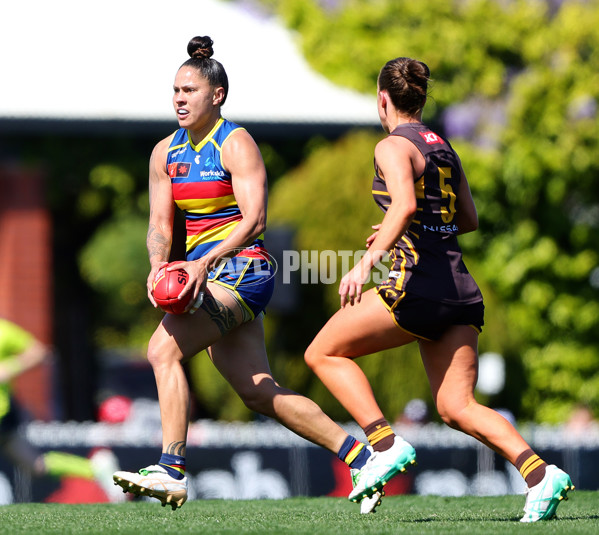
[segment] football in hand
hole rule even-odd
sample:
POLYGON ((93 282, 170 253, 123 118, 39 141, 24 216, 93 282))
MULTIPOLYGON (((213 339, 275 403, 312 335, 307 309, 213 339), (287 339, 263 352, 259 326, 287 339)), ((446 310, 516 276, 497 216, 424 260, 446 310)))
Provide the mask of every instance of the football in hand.
POLYGON ((179 295, 189 280, 189 274, 182 268, 176 270, 168 271, 166 269, 176 263, 170 263, 160 268, 157 273, 153 285, 153 295, 154 299, 160 308, 167 313, 176 314, 183 314, 192 296, 191 292, 184 296, 182 300, 177 299, 179 295))

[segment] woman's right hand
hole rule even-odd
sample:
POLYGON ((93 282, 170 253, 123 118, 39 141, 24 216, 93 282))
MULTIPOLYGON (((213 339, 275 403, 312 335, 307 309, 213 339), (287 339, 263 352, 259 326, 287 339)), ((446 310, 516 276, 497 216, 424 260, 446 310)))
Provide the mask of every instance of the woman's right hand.
POLYGON ((367 268, 362 261, 356 264, 342 279, 339 286, 340 304, 341 308, 344 308, 348 303, 352 306, 360 302, 362 293, 362 289, 364 285, 368 280, 370 275, 370 269, 367 268))

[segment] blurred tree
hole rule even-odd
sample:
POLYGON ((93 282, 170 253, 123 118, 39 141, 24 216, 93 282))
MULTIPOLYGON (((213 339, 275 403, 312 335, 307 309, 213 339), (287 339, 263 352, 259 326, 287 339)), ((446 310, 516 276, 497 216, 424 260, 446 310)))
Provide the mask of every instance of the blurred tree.
POLYGON ((598 46, 599 2, 566 2, 536 33, 526 47, 526 68, 514 78, 507 101, 505 124, 496 156, 501 164, 497 178, 502 190, 496 197, 508 209, 502 219, 485 221, 489 238, 487 252, 481 266, 487 279, 500 296, 511 328, 518 340, 529 383, 522 400, 527 415, 546 422, 564 421, 577 400, 599 409, 599 337, 597 327, 599 315, 599 285, 597 281, 599 250, 599 163, 596 157, 599 150, 599 124, 597 115, 599 66, 598 46))
POLYGON ((80 268, 83 278, 98 294, 100 298, 96 300, 97 316, 103 320, 96 328, 94 342, 103 349, 111 348, 136 347, 141 354, 162 315, 150 306, 147 299, 146 280, 148 272, 147 254, 144 240, 147 230, 147 218, 134 215, 109 220, 99 228, 80 253, 80 268))
POLYGON ((96 348, 131 352, 135 355, 143 354, 143 350, 161 315, 148 304, 145 283, 148 271, 147 253, 145 243, 149 210, 147 188, 140 176, 135 176, 124 165, 116 163, 97 163, 90 168, 86 181, 81 186, 75 204, 75 212, 84 220, 101 219, 78 255, 79 270, 82 278, 93 291, 92 297, 94 308, 93 342, 96 348))
MULTIPOLYGON (((492 401, 512 409, 519 417, 554 423, 562 420, 579 400, 599 411, 599 337, 596 325, 599 314, 599 195, 598 180, 599 124, 597 113, 599 97, 599 1, 546 2, 479 0, 432 0, 425 3, 391 0, 363 1, 261 0, 301 36, 302 50, 315 68, 338 83, 366 92, 374 92, 378 70, 387 60, 400 55, 420 58, 430 66, 433 76, 432 92, 424 119, 449 136, 462 157, 479 211, 480 231, 461 239, 469 266, 486 294, 487 322, 480 348, 501 353, 507 358, 509 378, 505 391, 492 401)), ((271 199, 271 223, 293 221, 298 227, 298 248, 340 250, 352 246, 351 235, 362 240, 366 235, 356 220, 367 213, 368 192, 371 170, 362 165, 371 161, 374 142, 353 135, 312 160, 300 179, 292 172, 277 184, 271 199), (349 190, 362 200, 353 211, 347 210, 349 190), (313 188, 297 186, 301 180, 311 183, 313 188), (358 145, 369 145, 365 154, 358 145)), ((335 310, 331 289, 323 288, 328 315, 335 310)), ((391 398, 376 376, 373 384, 382 397, 391 398)), ((383 365, 372 365, 374 375, 383 365)))

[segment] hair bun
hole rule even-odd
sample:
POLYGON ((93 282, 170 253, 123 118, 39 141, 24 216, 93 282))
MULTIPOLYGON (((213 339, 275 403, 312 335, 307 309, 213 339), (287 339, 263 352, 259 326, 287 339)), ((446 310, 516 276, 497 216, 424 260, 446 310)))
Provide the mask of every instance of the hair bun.
POLYGON ((206 58, 206 59, 211 58, 214 52, 212 47, 213 43, 212 39, 207 36, 196 36, 190 40, 187 47, 187 51, 190 57, 199 59, 206 58))
POLYGON ((399 57, 387 62, 381 70, 378 79, 378 86, 380 90, 387 90, 394 106, 401 111, 413 115, 421 112, 426 102, 428 91, 428 83, 430 79, 430 71, 427 65, 420 61, 405 57, 399 57))

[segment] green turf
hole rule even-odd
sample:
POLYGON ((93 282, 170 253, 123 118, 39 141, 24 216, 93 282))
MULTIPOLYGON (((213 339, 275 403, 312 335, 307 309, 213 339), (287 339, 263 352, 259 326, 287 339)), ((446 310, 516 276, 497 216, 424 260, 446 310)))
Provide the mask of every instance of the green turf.
POLYGON ((115 505, 18 504, 0 507, 0 534, 138 534, 142 535, 159 534, 247 533, 266 534, 374 534, 419 534, 460 533, 458 535, 489 533, 581 534, 596 535, 599 531, 599 491, 576 491, 558 509, 559 519, 533 524, 518 523, 524 500, 521 496, 444 498, 440 497, 406 496, 387 497, 377 513, 369 515, 359 515, 358 506, 340 498, 296 498, 283 500, 233 501, 217 500, 191 501, 178 511, 160 507, 160 503, 139 501, 115 505))

